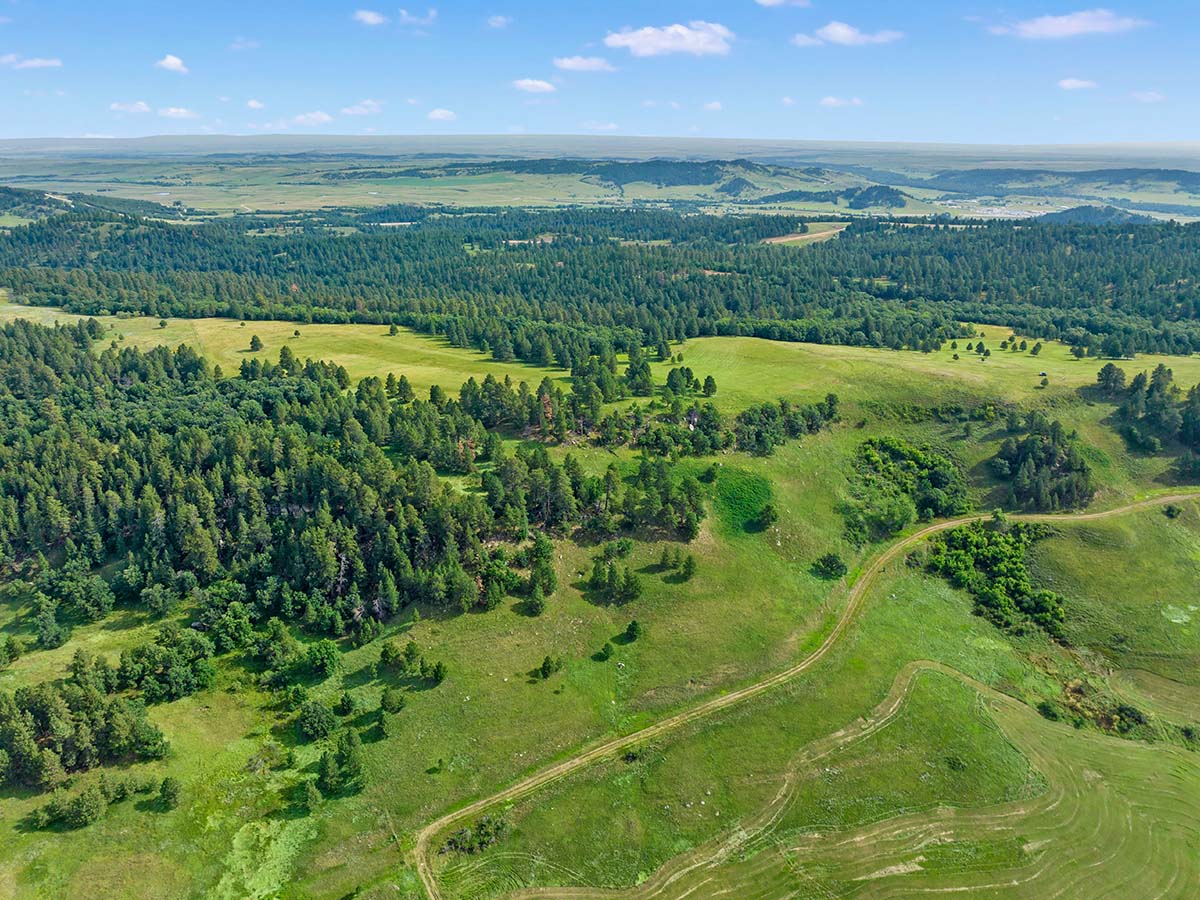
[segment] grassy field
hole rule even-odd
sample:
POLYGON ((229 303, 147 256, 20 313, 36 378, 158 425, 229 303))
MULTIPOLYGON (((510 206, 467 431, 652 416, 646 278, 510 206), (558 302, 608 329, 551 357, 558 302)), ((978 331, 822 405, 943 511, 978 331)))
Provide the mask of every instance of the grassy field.
MULTIPOLYGON (((888 210, 848 210, 845 204, 808 200, 749 207, 717 189, 744 169, 734 164, 713 183, 670 185, 641 181, 619 185, 588 174, 540 174, 490 170, 425 177, 414 170, 429 170, 440 163, 433 159, 307 159, 299 162, 285 157, 258 157, 253 165, 216 161, 202 157, 159 159, 149 156, 111 156, 100 158, 0 158, 0 183, 63 194, 82 192, 186 207, 221 214, 294 211, 338 206, 362 208, 401 203, 488 206, 625 205, 635 202, 701 204, 717 210, 746 209, 829 215, 863 214, 888 210)), ((790 191, 823 192, 870 184, 856 175, 827 171, 816 177, 797 169, 776 169, 770 172, 746 171, 753 183, 752 197, 790 191)), ((914 189, 904 212, 917 215, 940 211, 929 201, 941 192, 914 189)))
MULTIPOLYGON (((453 348, 442 339, 423 336, 404 330, 392 337, 386 326, 301 324, 274 321, 242 322, 228 319, 170 319, 163 328, 154 317, 100 317, 109 332, 106 339, 141 348, 189 344, 229 375, 236 375, 244 358, 277 359, 281 348, 286 345, 300 358, 334 360, 345 367, 354 381, 369 375, 383 377, 389 372, 407 375, 415 390, 426 392, 434 383, 455 391, 471 375, 480 380, 489 373, 502 380, 506 376, 536 384, 545 376, 563 380, 565 372, 516 363, 498 363, 485 354, 453 348), (247 349, 254 334, 263 341, 263 349, 256 354, 247 349)), ((22 317, 46 324, 75 321, 81 318, 52 308, 27 307, 0 301, 0 321, 22 317)))
MULTIPOLYGON (((326 803, 314 816, 299 815, 291 798, 294 782, 315 762, 314 747, 299 747, 296 769, 256 765, 270 741, 290 750, 296 742, 282 710, 268 707, 242 660, 224 660, 217 690, 151 711, 174 746, 167 760, 137 768, 182 778, 186 802, 169 814, 123 803, 86 831, 49 834, 25 831, 20 822, 40 799, 0 792, 0 898, 92 896, 268 897, 416 897, 420 890, 405 857, 415 830, 451 807, 486 794, 602 736, 626 732, 791 664, 812 648, 845 599, 844 583, 820 581, 808 569, 814 558, 834 549, 855 569, 879 548, 848 543, 836 506, 847 490, 848 461, 862 439, 894 433, 954 452, 970 474, 976 506, 990 509, 996 492, 982 465, 1003 436, 1002 418, 973 425, 931 423, 921 409, 949 403, 1040 408, 1081 431, 1103 488, 1096 505, 1111 506, 1167 488, 1168 458, 1130 455, 1086 390, 1100 364, 1049 343, 1038 358, 995 350, 1006 331, 983 325, 992 358, 780 343, 738 338, 699 338, 680 348, 693 371, 718 380, 717 405, 729 415, 762 400, 813 401, 834 390, 842 399, 842 423, 763 459, 727 454, 709 491, 709 517, 693 545, 699 575, 685 584, 657 570, 662 543, 639 544, 629 562, 645 579, 645 597, 624 607, 593 604, 580 590, 596 549, 565 540, 556 546, 560 589, 537 620, 511 601, 491 613, 395 622, 388 631, 416 641, 450 666, 446 684, 414 695, 391 738, 367 741, 370 785, 362 794, 326 803), (606 663, 592 657, 636 616, 647 633, 606 663), (551 652, 566 657, 565 670, 544 683, 529 672, 551 652), (752 521, 768 498, 780 508, 780 522, 763 532, 752 521)), ((1089 675, 1092 662, 1034 637, 1011 641, 971 614, 967 597, 898 563, 873 593, 867 615, 828 662, 771 697, 539 795, 513 809, 514 832, 492 852, 465 861, 444 857, 448 882, 463 897, 558 885, 630 887, 772 811, 772 824, 715 871, 730 884, 820 884, 833 897, 893 888, 887 878, 853 880, 921 856, 931 884, 959 884, 973 872, 1021 870, 1051 856, 1025 846, 1065 826, 1044 798, 1067 797, 1119 839, 1132 796, 1147 790, 1146 814, 1166 831, 1147 866, 1180 859, 1173 795, 1145 779, 1165 758, 1188 786, 1197 780, 1192 753, 1084 734, 1045 722, 1022 705, 1057 696, 1063 677, 1089 675), (1114 792, 1103 800, 1068 792, 1087 769, 1102 773, 1114 792), (931 849, 917 839, 930 828, 957 829, 958 811, 967 818, 961 832, 931 849), (1028 814, 1030 840, 999 811, 1018 808, 1028 814), (859 834, 883 834, 869 855, 850 853, 859 834), (861 734, 845 731, 858 720, 878 725, 861 734)), ((111 338, 136 346, 192 344, 233 375, 256 333, 273 359, 281 347, 344 364, 353 377, 406 373, 418 391, 492 373, 535 382, 564 372, 504 363, 405 331, 390 337, 382 327, 254 323, 110 318, 111 338)), ((1116 611, 1125 630, 1195 581, 1196 512, 1170 522, 1159 512, 1066 530, 1040 547, 1035 569, 1081 610, 1104 607, 1112 592, 1159 579, 1116 611), (1101 582, 1129 554, 1129 581, 1101 582), (1096 547, 1092 566, 1073 562, 1086 547, 1096 547), (1168 579, 1153 575, 1154 564, 1179 570, 1168 579)), ((60 650, 29 653, 0 675, 0 690, 57 677, 78 646, 112 655, 145 637, 154 624, 131 612, 79 628, 60 650)), ((346 652, 345 673, 313 688, 328 700, 346 691, 375 706, 385 681, 373 673, 379 645, 346 652)), ((1163 697, 1152 709, 1167 717, 1189 708, 1186 690, 1169 695, 1151 680, 1177 679, 1178 669, 1148 666, 1129 656, 1113 689, 1163 697)), ((1169 645, 1183 667, 1196 644, 1167 644, 1173 622, 1160 614, 1136 659, 1169 645)), ((586 469, 635 465, 632 453, 573 447, 586 469)), ((28 634, 28 610, 0 606, 0 632, 28 634)), ((3 304, 0 317, 66 321, 65 313, 3 304)), ((1200 380, 1200 359, 1165 358, 1185 387, 1200 380)), ((1078 637, 1108 654, 1107 619, 1078 637)), ((1157 363, 1147 357, 1125 364, 1130 373, 1157 363)), ((1069 830, 1052 853, 1075 850, 1069 830)), ((654 364, 660 384, 670 366, 654 364)), ((682 461, 698 472, 708 461, 682 461)))
POLYGON ((1195 589, 1200 580, 1200 519, 1195 506, 1187 506, 1174 521, 1159 511, 1147 512, 1114 521, 1105 521, 1064 531, 1035 548, 1032 563, 1035 576, 1068 599, 1068 638, 1072 645, 1099 654, 1107 664, 1143 677, 1139 683, 1143 692, 1153 695, 1152 684, 1164 680, 1200 689, 1200 600, 1195 589), (1121 559, 1120 567, 1113 567, 1112 559, 1121 559))
POLYGON ((476 857, 442 857, 443 881, 449 897, 639 897, 738 896, 905 897, 945 890, 989 897, 1002 884, 1007 896, 1039 898, 1058 890, 1077 897, 1116 884, 1150 884, 1160 893, 1133 895, 1187 897, 1200 881, 1186 799, 1200 784, 1200 755, 1177 746, 1140 744, 1044 721, 1029 706, 1060 693, 1059 678, 1082 674, 1078 660, 1043 638, 1009 639, 971 614, 966 596, 897 563, 876 587, 864 617, 829 659, 810 674, 744 707, 548 788, 507 810, 512 832, 494 848, 476 857))

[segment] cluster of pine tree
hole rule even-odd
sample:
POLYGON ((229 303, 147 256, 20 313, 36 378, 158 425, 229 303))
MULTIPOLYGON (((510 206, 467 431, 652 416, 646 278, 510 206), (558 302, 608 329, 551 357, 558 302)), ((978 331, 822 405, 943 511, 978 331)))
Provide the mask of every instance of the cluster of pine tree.
POLYGON ((1185 449, 1184 468, 1191 474, 1200 474, 1200 467, 1196 461, 1196 454, 1200 452, 1200 386, 1194 386, 1185 392, 1175 383, 1172 370, 1161 364, 1150 373, 1140 372, 1127 384, 1125 371, 1111 362, 1099 370, 1097 379, 1100 390, 1110 399, 1119 403, 1118 416, 1126 439, 1136 448, 1149 452, 1161 452, 1165 442, 1182 444, 1185 449))
POLYGON ((1068 433, 1059 421, 1052 421, 1036 410, 1028 416, 1024 424, 1025 436, 1021 438, 1009 437, 1004 440, 990 464, 995 475, 1009 485, 1008 505, 1042 511, 1077 508, 1086 505, 1096 493, 1091 468, 1083 455, 1075 432, 1068 433))
POLYGON ((160 758, 168 751, 163 734, 147 719, 144 706, 137 700, 111 694, 118 686, 120 677, 115 670, 98 666, 81 650, 74 658, 67 681, 19 688, 14 694, 0 692, 0 786, 8 784, 43 790, 58 785, 67 774, 89 770, 101 764, 160 758))
MULTIPOLYGON (((365 378, 354 388, 341 367, 297 359, 285 346, 277 364, 248 358, 236 378, 226 378, 190 349, 94 348, 101 331, 94 321, 48 329, 20 320, 0 327, 0 560, 16 574, 3 586, 8 600, 29 605, 38 648, 60 647, 77 624, 102 620, 117 608, 141 609, 163 620, 153 639, 122 651, 119 660, 77 654, 68 683, 0 698, 0 776, 40 788, 103 762, 162 755, 164 742, 142 713, 142 704, 172 701, 211 686, 220 655, 242 651, 262 666, 261 684, 282 691, 306 730, 321 733, 327 715, 307 701, 300 679, 337 673, 343 636, 361 645, 380 636, 383 622, 411 603, 452 612, 495 608, 506 595, 523 595, 536 614, 557 589, 551 534, 582 528, 601 538, 621 533, 690 541, 705 516, 703 489, 695 477, 677 471, 664 456, 685 447, 697 453, 732 444, 715 409, 677 423, 679 398, 705 390, 686 366, 673 369, 675 403, 627 412, 628 440, 646 450, 631 478, 614 467, 589 475, 570 453, 558 463, 542 441, 526 442, 510 453, 494 428, 531 428, 552 441, 556 421, 578 422, 574 397, 545 382, 536 392, 491 380, 467 384, 456 401, 435 386, 428 400, 415 398, 406 378, 365 378), (482 491, 463 493, 439 478, 438 471, 478 475, 482 491), (686 428, 692 444, 647 439, 669 427, 686 428)), ((759 444, 815 429, 837 414, 833 396, 809 409, 780 404, 754 413, 759 444)), ((404 650, 404 676, 438 684, 445 676, 444 664, 404 650)), ((606 571, 604 591, 612 600, 633 600, 642 589, 635 575, 606 571)), ((11 638, 0 645, 3 665, 30 649, 11 638)), ((345 773, 349 751, 329 757, 345 773)), ((355 783, 328 776, 329 791, 355 783)))

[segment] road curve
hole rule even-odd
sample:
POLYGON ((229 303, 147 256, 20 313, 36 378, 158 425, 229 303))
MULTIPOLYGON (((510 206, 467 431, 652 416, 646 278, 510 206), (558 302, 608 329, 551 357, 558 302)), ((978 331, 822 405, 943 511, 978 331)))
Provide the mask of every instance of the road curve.
MULTIPOLYGON (((850 589, 845 606, 836 624, 819 646, 803 660, 758 682, 702 702, 640 730, 599 743, 566 760, 551 765, 496 793, 448 813, 425 826, 418 834, 413 851, 418 874, 430 900, 444 900, 432 868, 430 846, 434 837, 456 823, 473 817, 496 805, 520 798, 542 787, 634 745, 674 730, 693 721, 742 702, 787 682, 806 671, 826 656, 855 619, 869 588, 881 570, 903 552, 934 534, 972 522, 989 519, 990 515, 978 514, 940 521, 901 537, 874 558, 850 589)), ((1008 517, 1014 521, 1064 523, 1099 520, 1171 503, 1200 499, 1200 490, 1152 497, 1099 512, 1056 514, 1015 514, 1008 517)))

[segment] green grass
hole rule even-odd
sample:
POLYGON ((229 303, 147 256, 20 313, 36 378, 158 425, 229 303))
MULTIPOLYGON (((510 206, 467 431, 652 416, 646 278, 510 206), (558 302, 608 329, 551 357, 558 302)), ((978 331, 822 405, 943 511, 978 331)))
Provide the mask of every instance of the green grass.
MULTIPOLYGON (((228 319, 169 319, 164 329, 157 318, 108 316, 97 318, 108 330, 105 340, 145 349, 160 345, 173 347, 187 343, 229 375, 236 375, 243 360, 253 358, 277 361, 280 350, 287 345, 301 360, 309 358, 335 361, 344 366, 354 380, 370 375, 385 377, 388 372, 407 375, 415 390, 425 394, 430 386, 436 384, 455 392, 471 375, 480 380, 489 373, 501 381, 506 376, 536 384, 546 376, 563 380, 565 372, 521 364, 495 362, 489 355, 450 346, 445 340, 402 330, 396 335, 389 335, 387 326, 302 324, 274 321, 241 322, 228 319), (248 351, 251 336, 257 335, 265 345, 257 354, 248 351)), ((84 319, 53 308, 30 307, 0 301, 0 321, 21 317, 46 324, 84 319)))
POLYGON ((969 598, 897 563, 873 591, 867 614, 819 668, 745 706, 652 743, 634 760, 614 760, 537 793, 508 811, 513 828, 506 840, 476 858, 440 858, 452 898, 495 897, 515 888, 557 885, 617 889, 621 897, 717 895, 802 896, 904 896, 923 889, 987 892, 986 884, 1010 884, 1012 896, 1037 898, 1056 888, 1077 897, 1108 883, 1196 883, 1199 878, 1186 796, 1200 787, 1200 755, 1173 746, 1140 744, 1045 721, 1029 707, 1061 689, 1048 670, 1067 676, 1080 668, 1068 652, 1036 637, 1013 641, 971 614, 969 598))
POLYGON ((1180 518, 1170 519, 1160 510, 1057 530, 1055 536, 1036 545, 1030 559, 1033 576, 1065 596, 1067 612, 1066 637, 1073 646, 1098 654, 1111 666, 1158 676, 1141 680, 1141 692, 1153 694, 1152 684, 1161 678, 1200 689, 1200 600, 1195 591, 1200 579, 1200 515, 1195 504, 1188 504, 1180 518))
MULTIPOLYGON (((645 596, 628 606, 596 605, 581 590, 597 548, 557 541, 558 590, 544 615, 531 620, 514 598, 492 613, 394 623, 390 633, 413 638, 451 668, 445 685, 413 694, 392 738, 366 743, 371 780, 364 794, 328 802, 311 818, 296 817, 289 793, 301 770, 252 774, 246 764, 266 740, 293 741, 284 716, 245 684, 254 678, 236 659, 222 662, 220 688, 152 711, 175 748, 167 760, 143 768, 184 780, 185 802, 170 814, 121 805, 93 828, 70 834, 29 834, 13 824, 42 800, 0 793, 0 897, 75 897, 86 883, 102 896, 274 896, 340 898, 362 885, 368 897, 416 896, 403 853, 415 830, 449 808, 490 792, 603 736, 632 730, 700 700, 756 680, 802 656, 843 600, 844 585, 814 579, 810 562, 832 549, 854 569, 876 548, 849 545, 835 506, 846 490, 849 460, 862 439, 888 433, 950 449, 968 467, 978 507, 989 508, 994 488, 980 467, 1003 437, 1001 424, 978 424, 966 439, 961 425, 923 422, 912 406, 990 402, 1040 408, 1078 428, 1092 450, 1105 506, 1164 488, 1168 458, 1132 456, 1103 420, 1110 410, 1078 393, 1094 381, 1100 361, 1074 361, 1062 346, 1049 344, 1039 358, 997 351, 1004 330, 983 325, 993 358, 952 360, 950 350, 927 354, 722 338, 693 339, 679 349, 698 376, 715 375, 718 405, 727 415, 765 399, 810 402, 833 390, 843 399, 843 421, 828 431, 790 443, 769 459, 723 454, 700 537, 685 549, 698 559, 698 577, 682 584, 657 568, 662 542, 639 543, 628 563, 644 577, 645 596), (636 616, 647 633, 603 664, 591 656, 636 616), (528 675, 547 653, 564 655, 567 667, 545 683, 528 675), (759 532, 754 519, 768 500, 780 510, 779 524, 759 532), (1050 373, 1050 388, 1038 387, 1042 369, 1050 373)), ((801 751, 876 709, 908 662, 930 659, 1025 701, 1056 696, 1060 682, 1028 659, 1038 653, 1062 672, 1084 671, 1073 657, 1032 638, 1016 647, 970 613, 970 600, 900 565, 872 599, 869 615, 830 659, 792 686, 659 745, 644 762, 613 764, 538 795, 515 813, 537 860, 498 864, 496 878, 520 871, 522 883, 594 883, 631 884, 680 854, 728 834, 730 822, 748 821, 772 801, 801 751), (622 812, 608 851, 600 809, 622 812), (563 827, 559 836, 534 828, 539 815, 563 827), (608 852, 615 863, 606 871, 592 868, 608 852)), ((1020 779, 1012 747, 1036 762, 1047 733, 1066 744, 1075 734, 996 706, 944 673, 920 676, 898 719, 865 744, 845 748, 844 766, 855 773, 839 810, 814 782, 784 831, 802 836, 808 825, 847 833, 931 804, 975 807, 999 802, 1020 779), (992 759, 987 778, 879 779, 870 763, 896 735, 888 757, 910 774, 932 759, 931 745, 961 735, 964 759, 992 759), (931 715, 914 702, 944 704, 950 712, 933 729, 914 725, 931 715)), ((565 378, 565 372, 505 363, 406 331, 389 337, 383 327, 173 320, 105 319, 130 346, 191 343, 233 375, 255 333, 272 360, 286 343, 298 356, 337 360, 355 377, 404 372, 419 392, 436 383, 454 391, 467 377, 565 378)), ((0 689, 60 676, 77 646, 113 655, 149 634, 154 623, 124 612, 108 622, 77 627, 66 647, 28 654, 0 676, 0 689)), ((1024 864, 1023 842, 980 830, 924 851, 926 867, 946 874, 965 859, 996 867, 1024 864)), ((377 646, 346 652, 346 673, 315 689, 328 700, 349 689, 365 708, 376 703, 385 681, 370 674, 377 646)), ((636 454, 572 447, 586 469, 601 472, 612 459, 631 471, 636 454)), ((777 847, 747 860, 780 858, 784 882, 816 857, 777 847)), ((59 311, 0 305, 0 319, 27 316, 47 322, 71 318, 59 311)), ((0 630, 28 634, 28 610, 0 607, 0 630)), ((1200 360, 1168 358, 1182 385, 1200 380, 1200 360)), ((1191 546, 1181 539, 1163 560, 1178 568, 1191 546)), ((835 867, 840 851, 832 838, 819 857, 835 867)), ((300 769, 315 763, 317 747, 297 750, 300 769)), ((1164 529, 1191 529, 1192 512, 1164 529)), ((699 475, 712 460, 679 463, 699 475)), ((1159 527, 1160 512, 1130 528, 1159 527)), ((1185 566, 1167 587, 1193 579, 1185 566)), ((1131 373, 1158 360, 1125 364, 1131 373)), ((660 384, 670 364, 654 364, 660 384)), ((1145 542, 1157 555, 1161 534, 1145 542)), ((1094 565, 1114 568, 1101 552, 1094 565)))

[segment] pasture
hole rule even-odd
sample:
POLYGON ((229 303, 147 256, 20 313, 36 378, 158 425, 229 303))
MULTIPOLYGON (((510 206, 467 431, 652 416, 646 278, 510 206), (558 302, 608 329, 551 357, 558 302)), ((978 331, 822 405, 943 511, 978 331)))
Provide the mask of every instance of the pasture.
MULTIPOLYGON (((817 401, 832 390, 843 400, 841 422, 760 458, 729 452, 706 490, 709 515, 692 545, 698 575, 688 582, 658 567, 664 541, 639 542, 626 562, 644 578, 645 594, 626 606, 597 603, 583 583, 600 548, 585 541, 556 541, 557 592, 536 619, 512 598, 490 613, 402 615, 386 632, 434 651, 452 673, 437 689, 415 692, 391 734, 366 741, 369 787, 304 815, 295 806, 295 782, 316 766, 316 748, 298 744, 286 711, 270 704, 246 659, 223 658, 216 689, 151 711, 174 748, 167 759, 134 768, 183 780, 186 801, 170 813, 120 805, 90 829, 46 835, 20 825, 41 800, 18 792, 0 793, 0 898, 91 896, 417 897, 420 890, 408 851, 424 823, 604 737, 626 733, 789 666, 819 643, 842 608, 848 583, 881 548, 849 542, 838 507, 847 492, 853 451, 869 436, 897 435, 953 453, 968 474, 975 507, 990 510, 998 491, 984 464, 1004 435, 1004 409, 1039 409, 1081 432, 1100 485, 1097 509, 1169 490, 1168 457, 1132 454, 1105 420, 1112 409, 1088 392, 1101 361, 1074 359, 1063 345, 1047 344, 1039 356, 996 349, 1008 330, 982 325, 991 358, 947 348, 931 353, 781 343, 745 338, 700 338, 675 348, 698 376, 714 375, 717 406, 728 416, 763 400, 817 401), (996 416, 971 424, 930 419, 934 407, 992 405, 996 416), (810 570, 813 559, 832 550, 850 565, 848 580, 823 581, 810 570), (550 653, 564 656, 564 669, 545 681, 531 673, 550 653), (779 522, 763 530, 754 520, 768 500, 779 508, 779 522), (645 625, 645 636, 629 644, 618 639, 631 617, 645 625), (270 765, 276 747, 296 752, 293 765, 270 765), (596 658, 607 641, 616 647, 611 660, 596 658)), ((1066 678, 1095 676, 1092 661, 1036 635, 1012 638, 970 613, 970 598, 898 560, 872 588, 861 618, 820 666, 771 694, 566 780, 513 806, 509 836, 479 857, 439 859, 445 889, 454 897, 493 897, 517 889, 552 897, 565 884, 576 897, 615 887, 636 896, 695 859, 711 882, 738 893, 752 877, 765 895, 899 896, 916 887, 985 889, 993 879, 1024 879, 1051 859, 1065 858, 1081 878, 1104 855, 1145 879, 1200 877, 1188 867, 1186 812, 1152 775, 1166 765, 1180 784, 1200 786, 1196 754, 1175 744, 1147 745, 1043 720, 1030 706, 1057 697, 1066 678), (1143 817, 1162 839, 1149 847, 1131 828, 1131 815, 1143 817), (1072 831, 1091 819, 1103 835, 1094 847, 1072 831)), ((1194 579, 1197 515, 1190 506, 1174 521, 1157 511, 1065 528, 1038 547, 1034 568, 1069 600, 1078 641, 1112 657, 1122 674, 1106 687, 1178 722, 1191 708, 1185 690, 1169 694, 1153 681, 1195 677, 1195 648, 1169 618, 1115 646, 1148 609, 1166 610, 1194 579), (1156 565, 1176 572, 1151 593, 1132 591, 1156 565), (1144 662, 1165 648, 1175 655, 1169 667, 1144 662), (1088 617, 1102 608, 1119 621, 1088 617)), ((109 318, 107 339, 138 347, 190 343, 232 377, 257 334, 270 360, 282 349, 344 364, 352 377, 405 373, 420 394, 436 383, 453 392, 468 376, 566 381, 566 372, 494 360, 438 339, 377 326, 109 318)), ((27 654, 0 674, 0 690, 61 676, 79 646, 114 656, 157 626, 130 611, 76 630, 63 648, 27 654)), ((344 672, 312 687, 313 696, 330 702, 348 691, 364 710, 379 705, 378 644, 344 649, 344 672)), ((628 477, 637 454, 579 445, 551 449, 599 472, 614 460, 628 477)), ((0 304, 0 319, 69 320, 57 310, 0 304)), ((29 636, 29 609, 4 607, 0 633, 29 636)), ((1184 387, 1200 381, 1200 359, 1163 358, 1184 387)), ((1159 363, 1149 356, 1122 364, 1131 374, 1159 363)), ((679 467, 700 475, 710 460, 682 460, 679 467)), ((671 364, 654 363, 655 382, 662 383, 671 364)))

